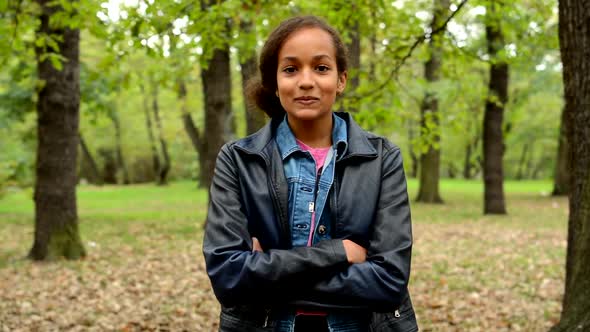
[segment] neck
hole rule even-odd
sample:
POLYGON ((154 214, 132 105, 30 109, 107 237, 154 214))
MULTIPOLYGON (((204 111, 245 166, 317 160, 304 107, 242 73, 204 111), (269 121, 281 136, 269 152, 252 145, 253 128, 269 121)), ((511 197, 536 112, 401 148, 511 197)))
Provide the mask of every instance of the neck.
POLYGON ((288 116, 289 127, 290 127, 295 137, 308 146, 315 148, 330 147, 332 144, 332 129, 333 125, 332 112, 321 118, 307 121, 303 120, 294 119, 288 116))

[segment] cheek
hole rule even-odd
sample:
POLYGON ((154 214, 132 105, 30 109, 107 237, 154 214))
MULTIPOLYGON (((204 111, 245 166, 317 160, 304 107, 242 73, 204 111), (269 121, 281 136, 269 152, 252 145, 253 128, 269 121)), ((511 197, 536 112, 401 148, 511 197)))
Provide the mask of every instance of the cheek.
POLYGON ((294 90, 295 90, 292 86, 288 81, 286 83, 284 80, 282 84, 278 82, 277 87, 277 91, 279 95, 279 97, 282 96, 284 97, 289 96, 294 94, 294 90))

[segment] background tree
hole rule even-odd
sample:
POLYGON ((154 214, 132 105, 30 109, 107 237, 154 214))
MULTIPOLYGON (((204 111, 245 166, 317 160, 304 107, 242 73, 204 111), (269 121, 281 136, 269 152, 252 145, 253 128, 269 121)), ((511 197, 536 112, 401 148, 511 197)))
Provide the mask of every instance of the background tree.
MULTIPOLYGON (((246 133, 251 134, 260 129, 266 122, 266 118, 265 113, 257 109, 255 105, 248 100, 248 85, 250 80, 257 76, 258 70, 257 59, 258 55, 255 48, 251 46, 256 44, 256 31, 254 23, 251 18, 245 16, 241 18, 239 25, 239 39, 235 41, 238 51, 243 100, 246 123, 246 133)), ((253 10, 247 3, 242 6, 246 10, 253 10)))
POLYGON ((34 243, 28 256, 35 260, 42 260, 63 257, 75 259, 85 256, 85 251, 80 238, 78 228, 78 219, 76 202, 77 164, 80 92, 79 73, 79 29, 72 29, 57 17, 66 18, 73 13, 66 13, 64 8, 50 1, 37 0, 40 10, 39 18, 41 23, 36 32, 36 39, 46 41, 37 44, 36 51, 39 81, 43 82, 38 94, 37 111, 38 120, 37 125, 38 139, 35 192, 35 228, 34 243), (54 58, 49 57, 47 52, 53 52, 54 58))
MULTIPOLYGON (((429 56, 424 66, 424 76, 429 84, 421 105, 421 118, 420 127, 421 139, 424 145, 424 148, 420 156, 419 169, 420 182, 417 201, 431 203, 443 203, 439 190, 440 168, 440 124, 439 105, 438 98, 432 84, 438 81, 440 77, 440 69, 443 55, 442 38, 444 34, 431 34, 428 49, 429 56)), ((434 32, 442 26, 448 15, 448 9, 450 4, 448 0, 439 1, 435 0, 433 3, 433 10, 432 21, 430 27, 430 31, 434 32)))
POLYGON ((483 134, 484 190, 484 214, 506 214, 503 184, 504 179, 503 166, 504 143, 503 132, 503 115, 505 106, 508 99, 508 63, 503 59, 502 51, 504 47, 504 39, 500 23, 501 5, 498 1, 490 0, 486 8, 486 36, 489 56, 491 60, 488 97, 486 101, 485 110, 483 134))
POLYGON ((551 330, 552 332, 571 331, 584 331, 590 329, 590 259, 590 72, 590 7, 586 0, 559 0, 559 35, 561 55, 563 66, 563 74, 566 118, 568 125, 568 138, 570 144, 570 161, 572 185, 569 200, 568 242, 567 247, 565 292, 563 302, 563 309, 560 322, 551 330))
POLYGON ((158 185, 167 185, 167 176, 170 169, 170 156, 168 150, 168 145, 164 137, 162 121, 160 114, 159 97, 159 82, 154 80, 149 83, 152 85, 152 106, 153 116, 156 128, 158 135, 158 140, 160 144, 160 148, 162 155, 162 162, 160 163, 156 173, 157 177, 157 181, 158 185))
POLYGON ((560 128, 559 127, 558 146, 554 178, 554 187, 552 195, 557 196, 564 195, 568 195, 570 191, 570 180, 571 182, 570 174, 569 159, 570 149, 568 141, 569 132, 568 127, 567 115, 564 108, 562 112, 560 128))
POLYGON ((90 150, 81 133, 79 133, 79 137, 81 150, 83 158, 81 165, 82 170, 80 172, 81 175, 87 175, 85 178, 91 183, 99 185, 102 185, 103 183, 97 163, 90 150), (87 171, 82 168, 87 168, 87 171))
POLYGON ((231 117, 232 109, 230 55, 228 39, 229 29, 229 21, 219 5, 215 6, 208 0, 201 0, 202 11, 210 10, 216 13, 214 19, 224 22, 217 32, 226 37, 216 43, 208 44, 206 51, 212 56, 201 72, 201 78, 203 90, 205 112, 204 129, 202 134, 199 154, 200 174, 200 185, 205 188, 209 188, 214 171, 217 154, 224 143, 233 135, 232 130, 231 117))
MULTIPOLYGON (((252 1, 246 4, 233 1, 213 2, 202 11, 199 2, 162 0, 155 2, 123 2, 92 6, 85 2, 80 7, 87 21, 98 18, 99 24, 86 26, 83 30, 81 61, 99 74, 82 80, 82 87, 87 85, 116 111, 120 120, 119 145, 115 141, 118 133, 106 111, 98 111, 95 95, 81 99, 81 131, 99 169, 111 163, 119 181, 123 173, 116 161, 115 146, 121 146, 128 169, 129 179, 132 183, 152 181, 157 172, 151 169, 150 141, 141 104, 140 82, 146 85, 136 73, 158 70, 161 118, 171 161, 168 179, 199 179, 202 159, 197 148, 209 144, 205 129, 205 91, 201 76, 219 45, 228 45, 230 83, 231 115, 227 121, 227 138, 248 133, 248 114, 263 114, 258 112, 244 114, 243 75, 247 73, 245 59, 257 53, 265 36, 284 18, 297 14, 319 13, 340 31, 345 41, 350 44, 358 28, 359 88, 350 87, 335 109, 355 110, 354 118, 365 128, 389 138, 402 148, 409 175, 420 164, 416 158, 423 146, 416 124, 420 122, 420 108, 424 93, 435 91, 440 111, 436 130, 441 138, 440 178, 459 176, 461 168, 467 176, 478 178, 482 155, 481 140, 483 108, 486 98, 485 84, 489 62, 483 20, 487 0, 450 1, 448 21, 440 32, 445 34, 442 51, 445 56, 438 82, 427 84, 421 77, 429 55, 428 46, 432 20, 432 0, 382 2, 358 1, 352 6, 341 0, 317 1, 295 0, 288 3, 252 1), (98 150, 113 151, 102 156, 98 150)), ((505 113, 504 135, 505 145, 503 168, 505 179, 549 178, 555 167, 553 152, 557 149, 557 125, 562 102, 557 94, 561 90, 559 58, 552 49, 556 47, 556 13, 550 1, 505 3, 501 14, 506 43, 499 56, 509 61, 511 83, 505 113), (521 158, 525 144, 527 153, 521 158)), ((24 9, 16 25, 10 12, 0 18, 13 23, 0 26, 11 37, 17 25, 19 32, 11 51, 7 39, 0 40, 2 61, 7 65, 0 70, 0 108, 19 110, 32 95, 35 84, 13 74, 18 62, 28 63, 24 45, 32 45, 35 41, 27 38, 26 27, 32 26, 24 9)), ((0 157, 9 177, 24 185, 32 182, 31 169, 32 153, 27 152, 29 141, 22 139, 32 118, 3 116, 5 125, 2 134, 17 138, 0 157)), ((154 130, 154 140, 160 135, 154 130)))

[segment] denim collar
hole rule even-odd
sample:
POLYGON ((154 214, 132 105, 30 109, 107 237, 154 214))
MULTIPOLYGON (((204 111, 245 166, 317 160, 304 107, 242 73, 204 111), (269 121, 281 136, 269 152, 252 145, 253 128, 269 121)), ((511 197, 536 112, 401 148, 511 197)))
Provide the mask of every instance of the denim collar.
MULTIPOLYGON (((282 121, 279 125, 276 132, 276 140, 281 156, 282 160, 284 160, 290 155, 296 151, 302 151, 296 141, 296 139, 288 124, 287 116, 285 115, 282 121)), ((333 114, 332 115, 333 122, 332 137, 333 147, 335 148, 337 153, 336 158, 337 160, 343 156, 346 152, 348 144, 347 135, 347 126, 345 120, 333 114)))
MULTIPOLYGON (((368 139, 373 136, 359 127, 353 119, 351 115, 345 112, 334 112, 336 119, 340 119, 344 121, 347 134, 343 137, 347 137, 347 144, 346 149, 342 151, 338 151, 337 160, 346 157, 366 157, 373 158, 377 156, 377 152, 368 139)), ((237 141, 235 146, 241 151, 248 154, 259 155, 267 161, 272 160, 276 131, 278 127, 284 120, 283 116, 278 116, 270 119, 266 125, 257 132, 237 141)))

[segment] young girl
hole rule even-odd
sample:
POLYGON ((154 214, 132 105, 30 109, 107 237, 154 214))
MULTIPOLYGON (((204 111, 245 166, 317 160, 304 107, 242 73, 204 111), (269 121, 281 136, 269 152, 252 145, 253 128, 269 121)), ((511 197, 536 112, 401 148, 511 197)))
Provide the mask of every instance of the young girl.
POLYGON ((332 108, 336 98, 345 89, 347 77, 347 57, 345 48, 337 32, 323 21, 313 16, 290 18, 282 23, 269 35, 260 55, 260 80, 252 88, 252 99, 272 120, 257 133, 224 146, 220 151, 210 192, 210 201, 203 247, 207 270, 215 293, 222 306, 219 331, 418 331, 417 324, 407 288, 409 279, 412 241, 410 211, 400 149, 387 140, 362 130, 347 113, 333 113, 332 108))

